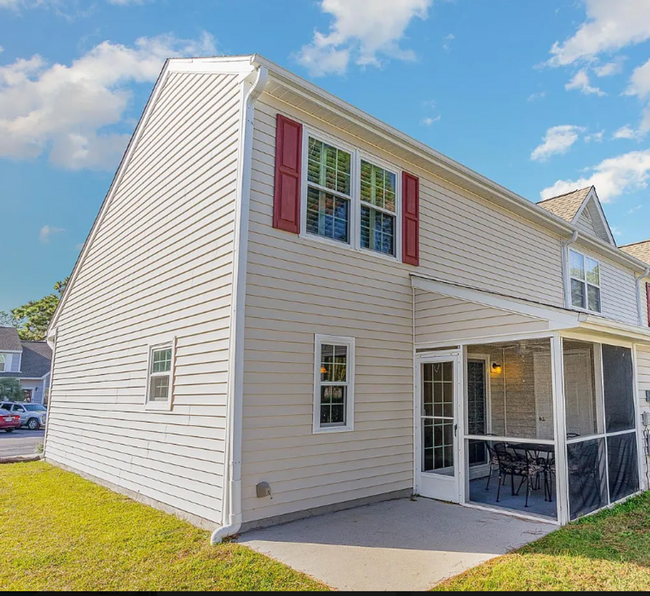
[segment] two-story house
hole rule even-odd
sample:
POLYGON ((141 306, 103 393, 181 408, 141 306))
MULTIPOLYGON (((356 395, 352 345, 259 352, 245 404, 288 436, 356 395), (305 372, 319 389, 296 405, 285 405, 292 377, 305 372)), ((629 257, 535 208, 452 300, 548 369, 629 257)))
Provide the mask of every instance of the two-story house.
POLYGON ((19 380, 25 401, 34 403, 47 404, 51 367, 52 351, 49 345, 43 341, 31 341, 21 340, 16 329, 12 327, 0 327, 0 378, 15 378, 19 380))
POLYGON ((418 495, 563 523, 621 500, 647 487, 643 411, 650 388, 650 343, 645 286, 649 265, 637 256, 617 248, 593 187, 536 205, 259 56, 169 60, 165 66, 79 258, 48 335, 55 351, 45 454, 48 460, 215 529, 214 541, 244 529, 377 500, 418 495))

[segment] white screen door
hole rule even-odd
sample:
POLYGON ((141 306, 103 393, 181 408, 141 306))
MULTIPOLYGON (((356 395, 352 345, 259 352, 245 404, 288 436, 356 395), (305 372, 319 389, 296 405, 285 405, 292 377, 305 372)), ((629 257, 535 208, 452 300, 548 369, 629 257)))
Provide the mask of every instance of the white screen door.
POLYGON ((458 420, 458 407, 460 359, 457 355, 445 356, 427 357, 420 360, 416 410, 419 418, 419 427, 416 438, 416 492, 423 496, 453 502, 460 502, 459 485, 458 420))

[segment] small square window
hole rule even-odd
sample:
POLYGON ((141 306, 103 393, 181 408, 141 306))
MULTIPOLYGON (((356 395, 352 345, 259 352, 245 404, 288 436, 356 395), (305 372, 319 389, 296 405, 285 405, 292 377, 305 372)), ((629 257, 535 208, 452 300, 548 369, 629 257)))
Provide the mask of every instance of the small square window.
POLYGON ((354 360, 354 339, 317 335, 315 345, 314 432, 353 430, 354 360))

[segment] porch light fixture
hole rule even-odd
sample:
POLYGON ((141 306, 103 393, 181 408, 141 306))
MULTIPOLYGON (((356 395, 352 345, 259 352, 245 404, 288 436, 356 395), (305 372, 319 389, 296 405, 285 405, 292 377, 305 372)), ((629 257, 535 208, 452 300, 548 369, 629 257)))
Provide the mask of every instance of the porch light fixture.
POLYGON ((498 362, 493 362, 491 368, 493 374, 497 374, 497 375, 502 373, 502 365, 497 363, 498 362))

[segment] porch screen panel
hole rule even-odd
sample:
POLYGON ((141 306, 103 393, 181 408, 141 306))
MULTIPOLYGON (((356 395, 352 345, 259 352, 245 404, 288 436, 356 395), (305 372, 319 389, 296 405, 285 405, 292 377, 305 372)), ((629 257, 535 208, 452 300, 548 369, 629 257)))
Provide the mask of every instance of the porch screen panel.
POLYGON ((636 436, 636 432, 607 437, 610 501, 614 502, 632 494, 639 489, 639 481, 636 436))
POLYGON ((565 340, 564 345, 564 371, 566 422, 567 437, 586 437, 604 433, 602 424, 599 419, 596 390, 595 357, 596 357, 594 344, 582 342, 565 340))
POLYGON ((611 433, 635 429, 634 380, 632 354, 630 349, 603 344, 602 349, 606 432, 611 433))
POLYGON ((567 445, 569 486, 569 502, 570 516, 572 520, 607 506, 607 484, 605 466, 605 439, 592 439, 567 445))
POLYGON ((526 340, 469 346, 467 367, 468 383, 467 402, 468 434, 477 436, 492 435, 524 440, 554 440, 551 343, 549 339, 536 340, 526 340), (479 357, 487 359, 488 373, 481 377, 479 357), (480 408, 485 402, 485 409, 480 408))

